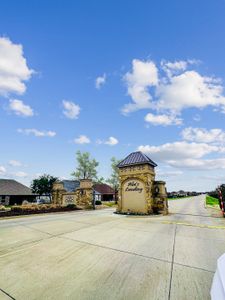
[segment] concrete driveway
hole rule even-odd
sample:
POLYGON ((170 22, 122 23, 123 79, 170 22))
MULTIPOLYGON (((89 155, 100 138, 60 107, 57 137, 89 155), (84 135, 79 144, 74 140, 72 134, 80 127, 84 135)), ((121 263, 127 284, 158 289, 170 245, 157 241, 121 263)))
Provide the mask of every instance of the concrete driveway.
POLYGON ((225 220, 219 217, 218 213, 204 209, 204 196, 200 196, 182 200, 170 201, 170 215, 141 217, 116 215, 111 209, 83 212, 74 212, 32 216, 0 220, 0 299, 30 300, 35 299, 91 299, 172 299, 176 300, 191 299, 210 299, 209 293, 214 272, 217 258, 225 252, 225 220))

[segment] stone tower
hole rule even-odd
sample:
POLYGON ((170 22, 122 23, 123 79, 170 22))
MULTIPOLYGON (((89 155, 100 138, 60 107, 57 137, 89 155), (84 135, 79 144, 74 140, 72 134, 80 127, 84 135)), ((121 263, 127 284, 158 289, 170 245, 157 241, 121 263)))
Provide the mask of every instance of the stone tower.
POLYGON ((138 152, 134 152, 129 155, 123 160, 118 164, 120 184, 119 193, 118 209, 116 210, 120 213, 149 214, 161 212, 165 214, 168 213, 167 200, 165 185, 165 182, 161 181, 155 181, 155 168, 157 164, 151 160, 148 156, 139 151, 138 152))

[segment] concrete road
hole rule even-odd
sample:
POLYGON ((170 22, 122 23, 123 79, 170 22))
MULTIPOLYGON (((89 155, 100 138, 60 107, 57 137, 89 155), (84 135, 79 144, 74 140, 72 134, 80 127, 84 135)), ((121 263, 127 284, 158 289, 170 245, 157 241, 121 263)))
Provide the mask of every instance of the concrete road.
POLYGON ((108 299, 154 299, 172 299, 176 300, 195 299, 210 299, 209 293, 214 272, 217 258, 225 252, 225 221, 217 212, 206 210, 204 206, 204 196, 200 196, 181 200, 170 201, 170 216, 150 216, 144 217, 115 215, 112 209, 99 210, 95 211, 62 213, 24 217, 0 220, 0 299, 32 300, 37 299, 89 299, 108 299))

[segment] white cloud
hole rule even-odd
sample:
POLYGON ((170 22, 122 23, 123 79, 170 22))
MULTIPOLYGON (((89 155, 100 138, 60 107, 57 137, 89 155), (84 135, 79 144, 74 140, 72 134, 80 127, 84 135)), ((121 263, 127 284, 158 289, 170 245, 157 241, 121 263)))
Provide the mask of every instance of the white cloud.
POLYGON ((175 74, 179 73, 181 71, 185 71, 187 69, 188 65, 200 63, 198 61, 194 60, 181 60, 172 62, 163 60, 161 62, 161 67, 166 73, 168 77, 170 77, 175 74))
POLYGON ((109 137, 107 141, 105 141, 105 144, 112 146, 113 146, 117 144, 118 144, 119 141, 114 137, 110 136, 112 137, 109 137))
POLYGON ((179 160, 193 158, 197 159, 202 157, 213 152, 220 152, 224 149, 217 146, 205 144, 206 143, 190 143, 183 141, 180 142, 168 143, 158 146, 153 146, 147 145, 143 146, 139 146, 139 150, 150 155, 156 160, 169 162, 175 160, 179 160))
POLYGON ((30 117, 34 115, 33 109, 28 105, 25 105, 22 100, 12 99, 9 102, 9 109, 17 115, 19 116, 30 117))
POLYGON ((185 141, 180 142, 168 143, 158 146, 153 146, 147 145, 138 147, 138 151, 139 150, 149 155, 153 160, 165 163, 171 167, 182 168, 188 168, 197 170, 206 169, 220 169, 220 166, 223 170, 225 167, 225 158, 217 158, 209 159, 204 157, 210 154, 220 154, 225 152, 225 148, 220 146, 205 144, 207 143, 189 143, 185 141))
POLYGON ((28 174, 22 171, 19 171, 11 174, 16 177, 24 178, 28 176, 28 174))
POLYGON ((84 135, 80 135, 78 138, 74 139, 74 142, 77 144, 86 144, 90 143, 90 139, 86 136, 84 135))
POLYGON ((156 92, 158 99, 156 105, 159 110, 168 110, 174 113, 179 114, 183 109, 195 107, 196 108, 203 108, 207 106, 218 106, 220 105, 225 106, 225 98, 222 94, 223 88, 218 82, 218 81, 213 78, 201 76, 200 74, 195 71, 187 71, 179 75, 172 77, 169 82, 165 83, 161 83, 157 88, 156 92))
POLYGON ((196 114, 193 118, 193 120, 197 122, 201 121, 201 116, 198 114, 196 114))
POLYGON ((96 141, 96 145, 97 143, 99 145, 104 143, 104 141, 100 139, 97 139, 96 141))
POLYGON ((97 77, 95 81, 95 85, 96 89, 99 89, 105 84, 106 80, 106 74, 102 74, 104 75, 97 77))
POLYGON ((100 145, 101 144, 105 144, 111 146, 113 146, 119 143, 118 139, 115 139, 117 138, 110 136, 112 137, 110 137, 106 140, 101 140, 99 139, 95 142, 100 145))
POLYGON ((4 166, 0 166, 0 175, 2 175, 2 176, 6 174, 6 170, 4 166))
POLYGON ((193 169, 198 170, 208 170, 225 169, 225 158, 206 159, 193 159, 189 158, 191 159, 186 159, 182 161, 180 160, 174 161, 170 161, 170 165, 176 167, 180 167, 193 169))
POLYGON ((182 119, 178 118, 173 115, 164 115, 166 114, 159 115, 155 115, 151 113, 148 113, 145 117, 145 121, 152 124, 156 126, 159 125, 167 126, 172 125, 181 125, 182 123, 182 119))
POLYGON ((17 131, 20 133, 22 133, 26 135, 33 135, 37 137, 54 137, 56 134, 56 132, 52 131, 42 131, 35 129, 18 129, 17 131))
POLYGON ((14 44, 10 39, 4 37, 0 37, 0 95, 7 96, 11 93, 22 94, 26 91, 26 87, 24 81, 29 80, 33 72, 27 65, 27 63, 23 53, 23 49, 22 45, 18 44, 14 44))
MULTIPOLYGON (((224 89, 220 79, 215 77, 202 75, 195 70, 195 65, 199 62, 195 60, 184 60, 172 62, 167 61, 162 61, 159 67, 152 61, 142 61, 135 59, 137 60, 133 60, 133 67, 132 71, 125 74, 124 79, 128 88, 128 93, 133 101, 133 102, 126 104, 122 109, 122 113, 126 114, 141 109, 150 109, 157 112, 157 115, 179 116, 184 109, 195 108, 200 109, 211 106, 215 110, 225 113, 225 104, 224 89)), ((166 122, 164 116, 164 120, 154 119, 151 123, 161 123, 165 126, 165 122, 171 123, 167 120, 166 122)), ((153 113, 150 114, 150 119, 153 119, 153 113)))
POLYGON ((153 86, 156 86, 158 83, 158 71, 156 66, 154 62, 150 61, 142 61, 135 58, 132 62, 132 72, 127 72, 123 78, 126 83, 128 89, 127 92, 131 97, 133 101, 133 103, 126 104, 121 111, 125 114, 141 109, 150 108, 151 106, 150 100, 152 99, 148 89, 153 86))
POLYGON ((19 167, 23 165, 22 164, 20 161, 14 160, 10 160, 8 164, 11 166, 15 167, 19 167))
POLYGON ((183 174, 183 171, 179 170, 165 171, 160 170, 160 172, 158 169, 157 175, 160 177, 165 177, 167 178, 176 177, 183 174))
POLYGON ((202 128, 196 128, 188 127, 183 130, 181 134, 182 134, 183 139, 187 140, 188 141, 204 143, 224 144, 225 144, 225 131, 224 131, 221 129, 213 129, 209 130, 202 128))
POLYGON ((63 101, 63 109, 64 107, 63 113, 67 118, 72 119, 77 119, 80 112, 80 106, 70 101, 64 100, 63 101))

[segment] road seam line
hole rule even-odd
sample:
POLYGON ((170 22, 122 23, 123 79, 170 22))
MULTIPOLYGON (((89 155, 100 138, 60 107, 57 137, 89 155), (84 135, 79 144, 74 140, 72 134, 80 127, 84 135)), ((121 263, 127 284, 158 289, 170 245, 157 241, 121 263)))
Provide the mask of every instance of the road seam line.
POLYGON ((174 221, 162 221, 162 224, 170 224, 181 225, 186 226, 197 227, 201 228, 216 229, 220 229, 225 230, 225 226, 208 225, 202 224, 193 224, 184 222, 174 221))
POLYGON ((0 288, 1 293, 2 292, 10 298, 10 299, 15 300, 17 300, 9 294, 7 292, 0 288))
POLYGON ((136 256, 138 256, 149 259, 156 260, 162 262, 170 263, 171 265, 171 261, 163 259, 153 257, 149 256, 147 256, 133 252, 128 251, 114 248, 100 245, 87 242, 79 240, 73 239, 67 237, 59 236, 59 238, 66 239, 76 242, 88 245, 105 249, 128 254, 136 256))
POLYGON ((174 258, 175 254, 175 246, 176 238, 177 226, 176 224, 174 232, 173 247, 172 256, 171 267, 170 280, 169 285, 169 289, 168 300, 170 300, 171 294, 171 290, 173 275, 174 258))

